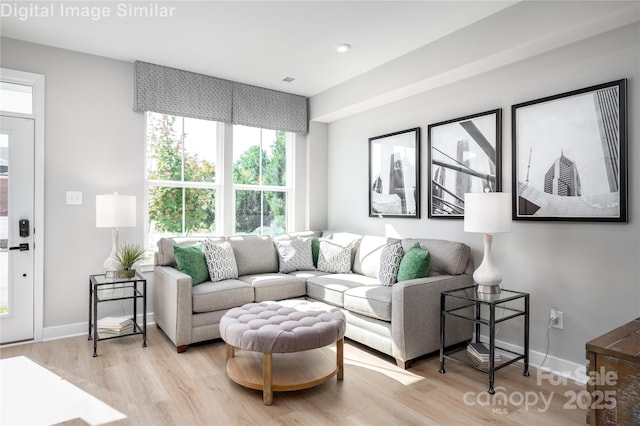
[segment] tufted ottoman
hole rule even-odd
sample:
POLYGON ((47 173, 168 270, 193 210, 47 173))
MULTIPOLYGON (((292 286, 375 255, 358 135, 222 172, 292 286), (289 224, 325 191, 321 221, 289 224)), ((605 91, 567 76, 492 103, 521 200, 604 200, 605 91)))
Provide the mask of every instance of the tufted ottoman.
POLYGON ((344 314, 338 309, 321 303, 302 300, 286 300, 278 302, 251 303, 229 310, 220 320, 220 335, 227 345, 227 374, 234 382, 249 388, 263 391, 263 400, 265 405, 271 405, 273 398, 272 391, 287 391, 305 389, 324 383, 336 374, 338 380, 343 380, 343 346, 346 323, 344 314), (329 360, 325 351, 314 351, 336 342, 337 361, 329 360), (235 348, 253 352, 240 355, 235 353, 235 348), (276 363, 273 359, 273 354, 277 354, 276 363), (257 356, 262 353, 261 363, 257 356))

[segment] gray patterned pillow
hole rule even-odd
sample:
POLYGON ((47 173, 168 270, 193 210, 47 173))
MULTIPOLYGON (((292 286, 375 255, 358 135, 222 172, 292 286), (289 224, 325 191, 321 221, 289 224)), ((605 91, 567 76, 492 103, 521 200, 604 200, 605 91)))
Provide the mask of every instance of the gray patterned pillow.
POLYGON ((404 253, 401 242, 398 243, 386 245, 382 251, 380 264, 378 274, 378 278, 381 284, 385 286, 392 286, 396 281, 400 263, 404 253))
POLYGON ((324 239, 320 239, 319 249, 318 264, 317 269, 324 272, 335 273, 351 273, 352 250, 353 242, 345 246, 330 240, 324 239))
POLYGON ((312 252, 312 238, 300 238, 298 239, 275 241, 274 242, 278 252, 279 264, 279 272, 286 273, 297 271, 315 270, 316 269, 313 263, 312 252))
POLYGON ((229 242, 225 242, 218 244, 216 244, 208 240, 204 242, 204 252, 211 281, 214 282, 238 277, 238 271, 234 254, 232 247, 229 242))

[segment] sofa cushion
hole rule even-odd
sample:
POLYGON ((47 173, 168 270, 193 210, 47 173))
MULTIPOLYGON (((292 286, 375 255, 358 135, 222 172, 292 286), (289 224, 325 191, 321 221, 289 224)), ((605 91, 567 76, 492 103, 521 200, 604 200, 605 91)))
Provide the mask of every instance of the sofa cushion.
POLYGON ((242 276, 239 279, 251 285, 254 289, 254 301, 259 302, 273 300, 280 300, 305 296, 306 292, 306 279, 302 277, 297 277, 292 275, 279 273, 269 273, 267 274, 262 274, 242 276))
POLYGON ((430 265, 430 253, 427 251, 421 248, 420 244, 416 243, 408 249, 404 254, 400 263, 397 276, 397 281, 403 281, 426 277, 429 275, 430 265))
POLYGON ((217 282, 205 282, 192 288, 192 292, 193 312, 200 313, 233 308, 253 301, 254 297, 254 289, 250 284, 236 279, 230 279, 217 282))
POLYGON ((453 275, 458 275, 464 273, 470 258, 470 247, 463 243, 443 240, 431 239, 406 239, 401 242, 405 251, 406 251, 417 242, 424 249, 429 251, 431 259, 431 271, 430 275, 444 274, 453 275))
POLYGON ((311 271, 295 271, 288 274, 290 275, 306 279, 318 276, 329 275, 329 273, 317 270, 313 270, 311 271))
POLYGON ((299 270, 311 270, 315 269, 312 256, 312 238, 296 238, 296 239, 277 241, 273 241, 277 249, 279 262, 279 272, 287 273, 299 270))
POLYGON ((160 266, 171 266, 176 267, 177 265, 173 247, 177 245, 182 247, 192 245, 199 242, 203 242, 206 240, 210 240, 217 243, 221 243, 225 241, 225 237, 208 237, 203 236, 201 237, 181 237, 161 238, 157 243, 158 250, 156 254, 156 264, 160 266))
POLYGON ((344 300, 343 295, 345 291, 349 289, 366 285, 379 285, 379 281, 376 279, 357 274, 328 274, 307 279, 307 284, 306 289, 308 297, 341 307, 344 305, 344 300))
POLYGON ((364 235, 359 241, 353 264, 353 272, 375 278, 379 278, 379 270, 381 262, 382 250, 389 244, 396 243, 401 240, 379 236, 364 235))
POLYGON ((227 242, 216 244, 210 241, 205 241, 204 246, 204 251, 211 282, 215 282, 227 279, 238 278, 238 271, 234 254, 234 252, 230 244, 227 242))
POLYGON ((352 262, 352 243, 342 245, 331 240, 326 239, 321 239, 319 244, 318 269, 325 272, 334 273, 351 273, 352 262))
POLYGON ((391 286, 396 282, 400 264, 404 254, 404 251, 400 242, 389 244, 384 247, 382 251, 381 259, 378 274, 378 279, 383 286, 391 286))
POLYGON ((388 286, 362 286, 349 289, 344 292, 344 308, 350 311, 373 318, 385 321, 391 321, 392 293, 392 288, 388 286))
POLYGON ((278 257, 276 248, 270 236, 245 235, 247 236, 234 236, 227 239, 233 248, 234 253, 238 269, 239 276, 263 273, 274 273, 278 272, 278 257))
POLYGON ((209 273, 204 251, 203 244, 199 242, 193 245, 183 247, 178 245, 173 246, 174 253, 177 263, 178 269, 188 275, 192 278, 192 285, 196 285, 209 280, 209 273))

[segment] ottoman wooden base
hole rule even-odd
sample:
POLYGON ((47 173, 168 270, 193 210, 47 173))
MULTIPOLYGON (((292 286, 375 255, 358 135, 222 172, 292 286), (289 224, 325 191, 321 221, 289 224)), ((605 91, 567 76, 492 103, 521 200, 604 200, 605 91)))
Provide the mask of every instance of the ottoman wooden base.
POLYGON ((290 391, 306 389, 325 383, 335 375, 339 381, 343 379, 344 366, 343 361, 343 349, 344 339, 340 339, 336 344, 336 356, 328 347, 293 353, 265 353, 246 351, 235 351, 233 346, 227 344, 227 376, 236 383, 248 388, 263 391, 263 401, 265 405, 272 405, 274 391, 290 391))

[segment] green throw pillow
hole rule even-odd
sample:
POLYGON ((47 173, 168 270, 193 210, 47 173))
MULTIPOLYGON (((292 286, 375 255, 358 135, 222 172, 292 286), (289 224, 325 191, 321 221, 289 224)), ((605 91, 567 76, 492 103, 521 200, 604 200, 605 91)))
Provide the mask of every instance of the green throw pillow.
POLYGON ((399 270, 397 276, 397 281, 399 282, 428 276, 430 269, 430 253, 420 247, 419 243, 415 243, 410 249, 406 251, 400 263, 399 270))
POLYGON ((197 243, 197 244, 181 247, 183 246, 174 245, 174 254, 179 270, 187 275, 191 276, 193 286, 197 285, 210 279, 209 273, 202 243, 197 243))
MULTIPOLYGON (((320 242, 320 238, 316 237, 312 237, 312 255, 313 265, 317 267, 319 255, 320 242)), ((333 234, 329 234, 328 236, 322 238, 331 240, 332 238, 333 240, 333 234)))
POLYGON ((317 267, 318 258, 319 254, 319 250, 320 242, 319 238, 315 237, 313 237, 311 243, 312 255, 313 265, 317 267))

